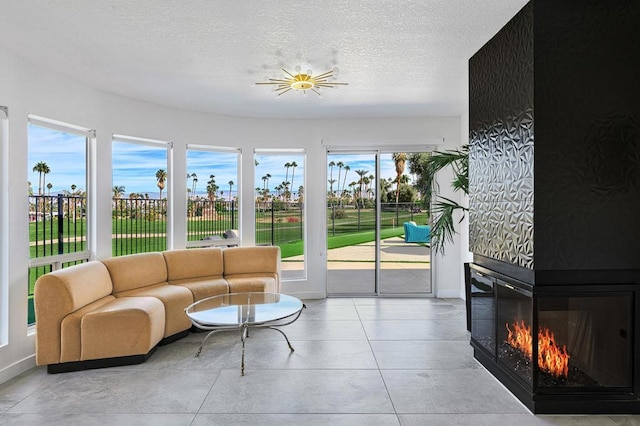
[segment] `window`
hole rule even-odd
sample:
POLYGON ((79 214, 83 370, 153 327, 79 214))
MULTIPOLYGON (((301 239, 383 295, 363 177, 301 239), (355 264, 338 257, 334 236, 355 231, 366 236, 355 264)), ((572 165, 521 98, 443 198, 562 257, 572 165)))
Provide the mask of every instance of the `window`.
POLYGON ((230 230, 237 236, 239 227, 238 190, 240 186, 238 170, 239 171, 240 151, 236 149, 215 148, 190 145, 187 149, 187 173, 186 177, 187 203, 187 247, 209 246, 217 240, 232 236, 230 230))
POLYGON ((305 210, 304 206, 305 170, 305 152, 298 150, 266 151, 256 150, 255 155, 255 240, 257 245, 276 245, 280 247, 282 258, 282 279, 302 279, 306 278, 305 255, 305 210))
POLYGON ((29 222, 28 236, 30 249, 29 260, 28 324, 36 323, 33 305, 33 291, 35 282, 39 276, 51 271, 87 261, 90 256, 87 238, 89 225, 87 195, 87 162, 89 141, 96 136, 92 131, 75 126, 35 116, 29 116, 28 133, 28 164, 29 180, 28 184, 29 222))
POLYGON ((170 187, 169 152, 172 144, 166 142, 116 135, 113 140, 112 149, 113 178, 112 183, 112 255, 116 256, 147 252, 162 251, 167 249, 168 219, 170 212, 170 187))

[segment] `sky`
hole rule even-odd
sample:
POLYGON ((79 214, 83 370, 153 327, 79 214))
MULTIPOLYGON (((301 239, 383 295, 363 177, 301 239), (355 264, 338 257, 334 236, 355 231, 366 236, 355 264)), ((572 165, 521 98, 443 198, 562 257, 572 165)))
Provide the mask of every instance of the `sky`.
MULTIPOLYGON (((51 171, 46 177, 46 183, 52 183, 51 195, 67 190, 71 192, 71 185, 75 184, 78 190, 86 190, 86 160, 86 141, 84 136, 66 133, 34 125, 29 125, 29 178, 34 194, 38 194, 38 173, 31 170, 39 160, 46 162, 51 171)), ((112 146, 113 166, 113 177, 112 186, 124 186, 126 197, 131 193, 148 193, 152 198, 157 197, 159 192, 155 175, 158 169, 167 170, 167 148, 115 141, 112 146)), ((229 198, 229 181, 233 181, 232 197, 237 195, 238 176, 237 161, 239 153, 189 149, 187 153, 187 171, 189 175, 197 174, 196 195, 206 196, 206 187, 210 175, 214 174, 216 183, 224 193, 223 198, 229 198)), ((262 188, 264 184, 262 177, 269 173, 269 187, 271 193, 276 193, 275 187, 287 179, 291 182, 293 168, 289 168, 288 176, 284 165, 295 161, 297 165, 293 179, 293 193, 297 193, 298 187, 304 184, 303 180, 305 164, 304 154, 299 152, 273 154, 259 153, 254 156, 258 163, 256 167, 254 187, 262 188)), ((368 170, 367 176, 375 173, 374 154, 329 154, 327 162, 342 162, 350 167, 346 184, 359 180, 355 170, 368 170)), ((381 154, 381 177, 396 179, 395 167, 390 154, 381 154)), ((193 180, 184 177, 184 183, 189 189, 193 189, 193 180)), ((338 180, 339 169, 336 165, 333 169, 333 179, 338 180)), ((340 185, 344 182, 344 168, 340 174, 340 185)), ((327 181, 331 172, 327 169, 327 181)), ((336 191, 337 181, 333 186, 336 191)), ((404 173, 408 174, 408 166, 404 173)), ((45 187, 44 192, 50 193, 45 187)))
MULTIPOLYGON (((71 191, 71 185, 75 184, 78 190, 86 190, 86 138, 83 136, 56 131, 33 125, 29 125, 28 129, 29 135, 28 166, 28 179, 31 183, 34 195, 38 194, 39 173, 32 170, 36 163, 43 161, 48 165, 50 172, 46 177, 46 183, 52 183, 51 194, 55 194, 64 190, 71 191)), ((49 189, 43 188, 45 194, 49 193, 49 189)))

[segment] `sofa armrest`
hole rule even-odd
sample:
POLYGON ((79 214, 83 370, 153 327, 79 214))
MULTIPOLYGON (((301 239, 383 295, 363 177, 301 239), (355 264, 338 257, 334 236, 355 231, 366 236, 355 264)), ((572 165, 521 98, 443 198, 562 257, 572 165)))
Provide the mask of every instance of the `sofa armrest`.
POLYGON ((37 320, 36 345, 36 363, 40 365, 60 363, 61 354, 61 322, 69 314, 111 294, 113 288, 108 270, 101 262, 92 261, 82 264, 45 274, 36 281, 34 293, 34 303, 37 320))

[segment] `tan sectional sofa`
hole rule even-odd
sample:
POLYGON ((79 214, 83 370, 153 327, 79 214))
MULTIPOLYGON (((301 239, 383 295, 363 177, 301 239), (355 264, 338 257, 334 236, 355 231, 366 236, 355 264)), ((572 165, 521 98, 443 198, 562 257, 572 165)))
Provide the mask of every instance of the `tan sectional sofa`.
POLYGON ((215 295, 251 291, 280 293, 280 251, 278 247, 233 247, 224 249, 216 248, 202 248, 138 254, 88 262, 43 275, 37 281, 35 287, 35 307, 37 322, 36 345, 36 364, 47 366, 49 372, 54 373, 145 362, 159 344, 167 344, 189 334, 191 323, 183 310, 193 302, 215 295))

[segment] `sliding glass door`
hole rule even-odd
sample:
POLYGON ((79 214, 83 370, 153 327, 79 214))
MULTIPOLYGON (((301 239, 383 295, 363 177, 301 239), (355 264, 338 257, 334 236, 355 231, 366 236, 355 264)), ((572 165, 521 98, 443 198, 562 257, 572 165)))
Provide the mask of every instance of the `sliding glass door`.
POLYGON ((331 296, 404 295, 424 295, 432 293, 428 219, 428 208, 423 205, 418 176, 411 172, 417 170, 426 153, 410 153, 377 151, 353 152, 328 151, 327 158, 327 292, 331 296))
POLYGON ((371 295, 377 292, 376 284, 377 262, 376 252, 377 228, 376 178, 377 152, 363 152, 361 153, 350 153, 328 154, 327 159, 328 168, 327 173, 327 273, 328 279, 327 288, 328 294, 339 295, 353 294, 360 295, 371 295))

